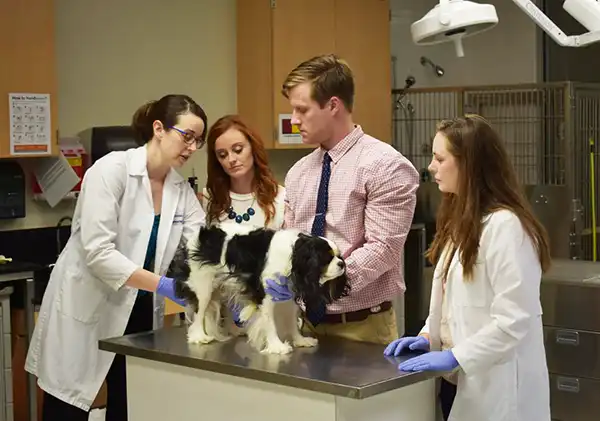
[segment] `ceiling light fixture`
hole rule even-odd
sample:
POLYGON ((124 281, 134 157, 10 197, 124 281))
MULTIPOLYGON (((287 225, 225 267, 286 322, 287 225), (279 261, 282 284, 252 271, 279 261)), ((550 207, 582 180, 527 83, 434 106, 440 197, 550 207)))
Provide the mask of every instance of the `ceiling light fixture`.
POLYGON ((498 22, 498 17, 494 5, 480 4, 466 0, 440 0, 439 4, 422 18, 411 25, 411 31, 414 42, 418 45, 432 45, 450 41, 454 42, 457 56, 462 58, 464 54, 462 43, 463 38, 486 31, 494 27, 498 22))
MULTIPOLYGON (((483 32, 492 28, 499 22, 495 7, 489 4, 481 4, 466 0, 440 0, 438 4, 422 18, 411 25, 411 32, 413 40, 417 45, 430 45, 453 41, 458 57, 464 57, 464 50, 462 44, 462 39, 469 36, 483 32)), ((542 11, 535 4, 532 0, 511 0, 547 34, 558 44, 565 47, 583 47, 600 41, 600 0, 564 0, 563 9, 585 27, 589 32, 579 35, 568 36, 542 11)))

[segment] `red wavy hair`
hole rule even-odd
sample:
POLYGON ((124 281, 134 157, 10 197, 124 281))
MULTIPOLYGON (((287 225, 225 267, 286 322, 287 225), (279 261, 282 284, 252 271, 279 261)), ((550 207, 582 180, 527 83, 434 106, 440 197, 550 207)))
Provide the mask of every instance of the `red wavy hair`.
POLYGON ((256 195, 257 202, 266 215, 266 226, 271 221, 275 214, 274 202, 278 192, 278 184, 268 164, 267 154, 263 141, 258 134, 237 115, 226 115, 217 120, 211 127, 207 136, 207 181, 206 188, 209 195, 207 210, 208 222, 218 221, 220 216, 231 206, 230 189, 230 178, 221 165, 216 155, 215 146, 217 138, 230 129, 235 129, 241 132, 247 139, 251 147, 253 156, 255 173, 253 184, 253 189, 256 195))

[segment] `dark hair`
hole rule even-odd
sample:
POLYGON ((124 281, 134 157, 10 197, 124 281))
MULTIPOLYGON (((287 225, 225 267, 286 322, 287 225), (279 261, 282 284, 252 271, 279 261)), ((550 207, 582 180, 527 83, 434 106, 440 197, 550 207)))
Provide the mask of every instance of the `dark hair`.
POLYGON ((216 156, 215 145, 217 138, 227 131, 232 128, 241 132, 249 142, 252 150, 255 170, 254 187, 258 204, 265 213, 267 225, 274 216, 275 212, 274 202, 278 192, 278 184, 269 167, 267 155, 263 142, 258 133, 251 128, 237 115, 226 115, 215 122, 209 130, 207 138, 207 181, 206 186, 209 197, 207 211, 208 223, 218 219, 231 205, 231 199, 229 194, 230 184, 230 178, 224 170, 216 156))
POLYGON ((460 262, 464 269, 464 278, 469 278, 476 263, 480 239, 483 228, 483 217, 497 210, 503 209, 513 212, 518 218, 537 249, 540 263, 543 273, 549 268, 551 259, 547 234, 545 229, 534 215, 520 188, 514 168, 499 135, 483 117, 472 115, 440 122, 436 130, 447 138, 447 150, 456 159, 458 168, 458 181, 457 194, 443 193, 437 217, 435 237, 427 254, 431 262, 435 264, 443 254, 444 248, 451 243, 453 247, 445 259, 443 277, 447 277, 451 260, 456 251, 460 248, 460 262))
POLYGON ((315 101, 323 108, 329 99, 335 96, 341 100, 348 111, 352 112, 354 100, 355 89, 353 73, 350 67, 346 61, 333 54, 327 54, 314 57, 303 62, 290 72, 283 83, 281 92, 287 99, 291 90, 295 87, 303 83, 310 82, 311 86, 311 98, 315 101))
POLYGON ((164 96, 157 101, 155 100, 150 101, 139 107, 133 116, 131 124, 138 144, 143 145, 150 141, 154 135, 153 124, 156 120, 160 120, 167 131, 177 123, 179 116, 187 113, 191 113, 201 118, 204 124, 204 130, 201 136, 204 141, 206 139, 207 127, 207 116, 203 108, 196 103, 193 99, 186 95, 174 94, 164 96))

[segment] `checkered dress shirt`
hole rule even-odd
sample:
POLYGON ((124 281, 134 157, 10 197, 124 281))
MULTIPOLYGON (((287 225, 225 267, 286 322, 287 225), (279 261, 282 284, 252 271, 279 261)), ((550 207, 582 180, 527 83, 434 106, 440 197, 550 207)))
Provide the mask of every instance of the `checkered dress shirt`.
MULTIPOLYGON (((405 291, 403 272, 403 247, 412 223, 419 180, 418 172, 408 159, 389 145, 365 134, 359 125, 352 132, 328 152, 332 159, 326 219, 325 236, 336 243, 346 259, 347 271, 352 289, 350 295, 328 306, 327 313, 345 313, 373 307, 390 300, 405 291)), ((310 232, 314 219, 323 158, 326 150, 319 148, 297 162, 286 175, 285 226, 310 232)))

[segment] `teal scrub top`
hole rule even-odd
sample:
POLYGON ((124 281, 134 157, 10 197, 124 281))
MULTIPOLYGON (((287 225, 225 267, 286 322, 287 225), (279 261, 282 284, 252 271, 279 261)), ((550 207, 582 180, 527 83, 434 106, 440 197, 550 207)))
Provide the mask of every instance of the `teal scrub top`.
POLYGON ((154 268, 154 264, 156 253, 157 238, 159 225, 160 221, 160 215, 155 215, 153 224, 148 245, 147 251, 143 268, 147 270, 152 272, 154 268))
MULTIPOLYGON (((153 272, 156 253, 156 249, 157 241, 158 231, 160 220, 160 215, 155 215, 147 249, 145 260, 143 268, 149 271, 153 272)), ((139 295, 144 295, 148 293, 148 291, 140 290, 138 292, 139 295)))

